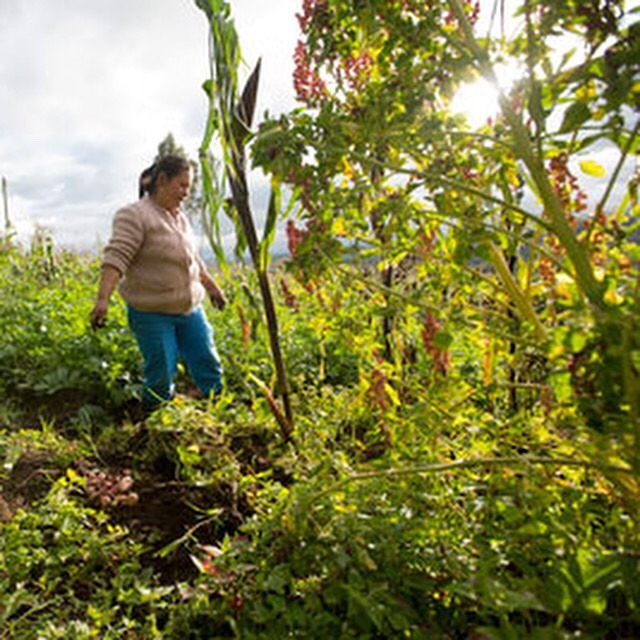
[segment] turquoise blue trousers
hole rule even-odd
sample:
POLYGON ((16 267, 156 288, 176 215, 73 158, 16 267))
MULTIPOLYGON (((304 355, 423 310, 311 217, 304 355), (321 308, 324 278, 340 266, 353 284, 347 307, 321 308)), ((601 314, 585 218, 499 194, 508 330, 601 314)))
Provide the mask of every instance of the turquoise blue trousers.
POLYGON ((138 343, 144 362, 144 382, 143 401, 151 405, 173 398, 174 380, 179 359, 184 361, 191 377, 201 392, 207 396, 211 393, 219 393, 222 388, 222 368, 213 337, 213 331, 205 315, 203 308, 199 307, 187 314, 171 314, 138 311, 127 304, 128 321, 138 343))

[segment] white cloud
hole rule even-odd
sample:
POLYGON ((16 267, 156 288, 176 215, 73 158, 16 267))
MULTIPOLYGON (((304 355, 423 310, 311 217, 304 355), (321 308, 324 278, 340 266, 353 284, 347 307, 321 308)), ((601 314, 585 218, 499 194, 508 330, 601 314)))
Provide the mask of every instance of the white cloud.
MULTIPOLYGON (((114 209, 135 197, 138 173, 153 159, 159 143, 170 131, 191 156, 197 155, 208 106, 201 85, 208 75, 208 26, 204 15, 191 0, 70 0, 55 3, 48 0, 0 0, 0 175, 8 177, 11 217, 17 229, 28 230, 38 223, 52 228, 58 243, 80 248, 94 246, 99 235, 104 241, 114 209)), ((297 31, 295 16, 299 3, 292 0, 236 0, 232 5, 243 52, 250 67, 262 56, 263 70, 258 109, 275 113, 292 107, 292 58, 297 31)))

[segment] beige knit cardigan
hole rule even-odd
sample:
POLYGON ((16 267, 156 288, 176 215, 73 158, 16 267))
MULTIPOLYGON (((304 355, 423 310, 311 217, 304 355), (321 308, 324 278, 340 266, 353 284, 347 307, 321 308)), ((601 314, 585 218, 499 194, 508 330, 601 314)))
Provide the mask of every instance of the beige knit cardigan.
POLYGON ((200 281, 200 274, 205 267, 197 253, 193 232, 185 215, 180 212, 174 214, 158 206, 149 198, 145 198, 122 208, 114 215, 111 237, 103 252, 102 265, 115 267, 122 275, 118 289, 125 301, 138 311, 184 314, 189 312, 202 303, 205 297, 205 291, 200 281))

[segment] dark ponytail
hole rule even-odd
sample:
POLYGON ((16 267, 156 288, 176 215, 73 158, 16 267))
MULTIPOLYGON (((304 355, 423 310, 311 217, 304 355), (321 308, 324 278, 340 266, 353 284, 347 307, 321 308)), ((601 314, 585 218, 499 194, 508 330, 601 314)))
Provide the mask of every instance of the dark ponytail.
POLYGON ((157 160, 154 164, 144 170, 141 174, 139 180, 139 197, 143 198, 146 194, 153 195, 157 187, 158 176, 164 173, 168 180, 186 171, 191 169, 191 165, 185 157, 178 155, 166 155, 157 160))
POLYGON ((150 188, 153 177, 156 167, 155 163, 147 168, 140 174, 139 181, 139 198, 143 198, 145 194, 150 193, 150 188))

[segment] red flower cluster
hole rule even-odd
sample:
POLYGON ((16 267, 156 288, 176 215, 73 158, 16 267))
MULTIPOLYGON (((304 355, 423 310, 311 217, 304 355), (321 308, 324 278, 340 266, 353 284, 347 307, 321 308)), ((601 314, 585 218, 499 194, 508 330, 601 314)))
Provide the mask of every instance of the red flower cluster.
POLYGON ((391 401, 386 389, 387 381, 387 377, 383 371, 382 367, 384 360, 377 352, 373 352, 373 357, 377 364, 371 371, 370 389, 369 391, 371 399, 380 410, 385 411, 391 407, 391 401))
POLYGON ((302 12, 295 15, 303 32, 306 32, 313 18, 317 11, 325 8, 326 4, 324 0, 303 0, 302 12))
POLYGON ((292 257, 295 258, 297 247, 307 236, 309 232, 296 227, 295 223, 292 219, 288 219, 286 226, 286 230, 288 245, 288 249, 292 257))
POLYGON ((556 273, 554 264, 551 259, 546 256, 542 256, 540 260, 539 266, 540 274, 542 279, 549 287, 553 287, 556 282, 556 273))
POLYGON ((238 312, 240 323, 243 342, 245 349, 248 348, 251 342, 251 327, 242 308, 238 306, 238 312))
POLYGON ((312 61, 304 44, 302 41, 298 41, 294 55, 294 62, 295 66, 293 75, 294 87, 297 98, 302 101, 308 103, 312 103, 320 100, 326 95, 327 91, 325 82, 321 79, 316 70, 312 68, 311 63, 312 61))
MULTIPOLYGON (((603 266, 607 257, 607 241, 609 236, 615 236, 620 234, 620 230, 616 221, 607 218, 606 214, 602 211, 596 211, 591 218, 584 221, 584 226, 587 231, 588 244, 593 264, 597 266, 603 266)), ((631 263, 626 256, 618 255, 617 260, 618 266, 623 273, 629 273, 631 263)))
POLYGON ((93 470, 86 473, 85 479, 86 481, 85 490, 87 495, 90 500, 99 504, 101 508, 124 506, 128 507, 136 505, 139 499, 139 495, 131 490, 134 483, 130 470, 125 470, 121 472, 108 472, 97 470, 93 470))
POLYGON ((576 178, 570 171, 568 167, 568 153, 561 153, 550 160, 549 173, 554 190, 559 198, 571 222, 576 222, 572 212, 579 212, 584 211, 587 207, 587 196, 581 189, 576 178))
POLYGON ((372 62, 370 55, 367 51, 363 51, 358 54, 352 54, 343 63, 345 74, 348 82, 352 89, 360 89, 370 74, 372 62))
POLYGON ((477 184, 480 177, 480 173, 476 170, 472 169, 468 167, 461 167, 461 171, 466 181, 473 184, 477 184))
POLYGON ((416 248, 417 252, 425 259, 428 258, 436 244, 436 232, 432 230, 428 232, 421 230, 418 235, 418 240, 416 248))
POLYGON ((436 371, 443 375, 447 374, 450 361, 448 350, 443 350, 436 346, 434 342, 435 336, 440 331, 441 326, 437 319, 428 311, 425 316, 424 322, 421 334, 423 345, 428 355, 432 358, 436 371))
POLYGON ((204 553, 204 557, 200 557, 192 556, 193 561, 201 572, 209 576, 215 585, 219 595, 224 595, 228 606, 234 613, 234 617, 244 606, 244 600, 242 596, 239 592, 236 580, 236 574, 232 571, 222 570, 219 566, 217 561, 223 552, 216 547, 211 546, 201 545, 200 548, 204 553))
MULTIPOLYGON (((568 154, 562 152, 550 160, 548 172, 552 186, 563 207, 566 216, 571 225, 575 226, 577 222, 575 214, 587 209, 587 196, 581 189, 576 178, 570 171, 568 167, 568 154)), ((542 279, 550 286, 554 285, 556 280, 554 265, 550 259, 544 256, 540 259, 540 271, 542 279)), ((550 248, 556 256, 561 256, 563 252, 563 247, 555 236, 549 236, 547 240, 550 248)))
POLYGON ((290 289, 285 279, 282 276, 279 280, 280 289, 284 299, 285 305, 289 308, 294 310, 298 310, 299 306, 298 300, 295 295, 290 289))

